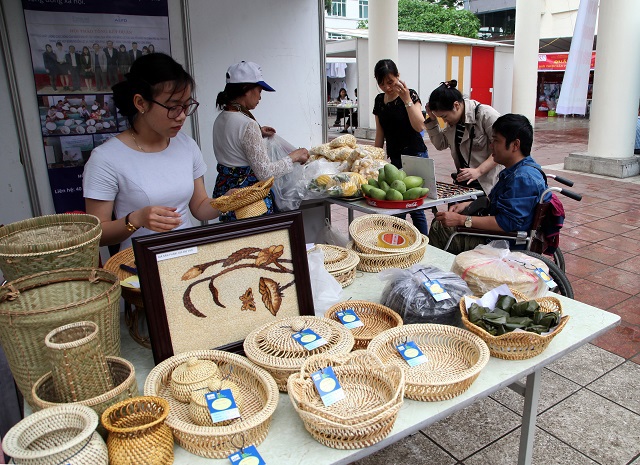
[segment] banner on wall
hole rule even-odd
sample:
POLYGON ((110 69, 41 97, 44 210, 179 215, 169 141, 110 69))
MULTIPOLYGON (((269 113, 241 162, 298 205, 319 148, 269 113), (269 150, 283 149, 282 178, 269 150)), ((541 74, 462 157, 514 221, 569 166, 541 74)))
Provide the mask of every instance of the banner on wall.
POLYGON ((127 119, 119 114, 113 102, 111 86, 123 79, 134 60, 145 54, 159 52, 170 54, 168 0, 22 0, 23 9, 33 68, 44 147, 52 195, 56 213, 84 210, 84 200, 82 194, 82 179, 83 167, 93 148, 128 128, 127 119))
MULTIPOLYGON (((564 71, 566 70, 569 54, 568 52, 560 52, 556 53, 538 54, 538 72, 564 71)), ((596 52, 592 50, 589 66, 590 70, 594 70, 595 66, 596 52)))

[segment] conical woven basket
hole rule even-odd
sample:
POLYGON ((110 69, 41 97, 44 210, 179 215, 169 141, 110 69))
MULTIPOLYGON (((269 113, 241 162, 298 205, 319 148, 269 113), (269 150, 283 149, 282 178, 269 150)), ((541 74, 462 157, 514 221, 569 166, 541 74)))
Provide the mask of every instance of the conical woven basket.
POLYGON ((322 353, 339 354, 345 354, 351 351, 355 342, 354 338, 350 331, 341 324, 329 319, 310 316, 299 316, 280 319, 253 330, 246 338, 243 344, 246 355, 250 360, 268 371, 274 378, 280 390, 286 393, 288 376, 299 371, 303 363, 309 356, 322 353), (312 350, 308 350, 293 339, 292 334, 305 329, 310 329, 328 342, 312 350))
POLYGON ((38 217, 21 221, 0 227, 0 269, 7 280, 14 280, 23 276, 35 274, 44 271, 64 268, 97 267, 99 262, 99 242, 102 232, 99 219, 93 215, 83 214, 58 214, 38 217))
POLYGON ((275 179, 272 177, 266 180, 258 182, 250 186, 236 190, 232 193, 218 197, 210 202, 213 207, 223 212, 234 211, 238 219, 259 216, 267 212, 267 207, 264 200, 268 195, 275 179))
POLYGON ((102 269, 80 268, 45 272, 17 279, 0 288, 0 342, 4 348, 11 371, 22 394, 32 407, 31 389, 35 382, 51 369, 47 356, 45 337, 50 331, 67 324, 86 320, 95 322, 99 328, 100 343, 105 355, 120 356, 120 328, 119 313, 120 285, 116 276, 102 269))
POLYGON ((83 321, 62 326, 51 331, 45 338, 45 344, 48 349, 48 355, 52 370, 54 384, 59 398, 68 403, 91 398, 113 389, 113 382, 99 339, 98 326, 90 321, 83 321))
POLYGON ((12 463, 18 463, 22 465, 107 465, 109 461, 106 445, 101 437, 95 431, 99 421, 95 412, 86 406, 71 404, 66 404, 37 412, 27 417, 10 429, 4 438, 2 445, 4 452, 13 458, 12 463))

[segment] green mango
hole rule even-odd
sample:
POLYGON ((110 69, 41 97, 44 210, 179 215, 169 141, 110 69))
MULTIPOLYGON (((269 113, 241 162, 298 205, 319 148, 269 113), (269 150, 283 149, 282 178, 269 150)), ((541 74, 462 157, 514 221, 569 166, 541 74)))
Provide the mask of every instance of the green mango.
POLYGON ((403 181, 408 189, 411 189, 417 187, 422 187, 422 186, 424 182, 423 178, 418 176, 407 176, 407 177, 403 179, 403 181))
POLYGON ((404 200, 403 199, 402 193, 392 188, 388 188, 390 189, 386 192, 385 200, 398 201, 404 200))
POLYGON ((361 184, 361 189, 364 194, 368 196, 370 196, 370 190, 375 188, 377 188, 372 185, 368 184, 363 184, 362 186, 361 184))
POLYGON ((379 181, 379 188, 386 192, 390 189, 390 188, 389 184, 385 181, 383 180, 384 181, 379 181))
POLYGON ((378 184, 383 181, 385 181, 385 174, 384 167, 383 167, 379 169, 378 174, 378 181, 377 179, 378 184))
POLYGON ((391 188, 396 190, 402 194, 407 191, 406 185, 400 180, 395 180, 390 186, 391 188))
POLYGON ((421 195, 422 189, 418 187, 413 188, 409 189, 403 194, 403 199, 406 200, 413 200, 417 199, 422 196, 421 195))
POLYGON ((419 197, 422 197, 427 195, 429 191, 429 189, 427 188, 419 188, 421 189, 421 193, 419 197))
POLYGON ((400 176, 400 180, 406 179, 407 175, 405 171, 401 169, 400 171, 399 169, 399 173, 401 177, 400 176))
POLYGON ((386 192, 384 190, 377 188, 374 187, 369 190, 369 194, 368 195, 373 198, 379 200, 384 200, 386 196, 386 192))
POLYGON ((389 163, 384 166, 384 178, 386 182, 390 184, 394 181, 400 179, 401 175, 400 176, 399 171, 393 164, 389 163))
POLYGON ((373 178, 369 178, 368 180, 368 184, 371 186, 378 188, 379 188, 379 185, 377 180, 373 178))

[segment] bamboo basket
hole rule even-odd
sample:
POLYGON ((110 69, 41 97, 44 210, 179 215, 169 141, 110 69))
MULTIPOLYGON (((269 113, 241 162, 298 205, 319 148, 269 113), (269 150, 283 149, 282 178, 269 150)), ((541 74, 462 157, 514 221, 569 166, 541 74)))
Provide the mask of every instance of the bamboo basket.
POLYGON ((498 336, 493 336, 483 329, 470 322, 468 318, 466 303, 464 297, 460 302, 460 307, 462 322, 467 329, 482 339, 488 345, 491 356, 508 360, 522 360, 531 358, 540 354, 547 348, 553 338, 563 330, 569 319, 568 315, 562 316, 562 308, 561 303, 556 297, 544 297, 533 299, 529 299, 524 295, 514 289, 510 290, 518 302, 530 300, 535 300, 540 306, 540 311, 547 312, 558 311, 561 316, 560 322, 551 333, 544 335, 528 332, 511 332, 498 336))
POLYGON ((333 305, 328 309, 324 316, 335 321, 340 322, 337 312, 351 308, 365 325, 351 330, 353 336, 355 341, 354 350, 361 349, 366 349, 370 342, 375 336, 384 331, 391 328, 402 326, 403 322, 401 316, 393 310, 385 306, 380 304, 362 300, 350 300, 333 305))
POLYGON ((392 429, 403 402, 404 384, 404 372, 400 367, 392 365, 386 366, 374 355, 366 351, 356 351, 346 355, 333 355, 323 354, 315 355, 307 359, 299 373, 292 374, 288 380, 288 390, 290 399, 295 409, 302 419, 306 429, 317 441, 326 446, 339 449, 356 449, 370 446, 385 438, 392 429), (345 398, 328 407, 324 405, 314 385, 311 374, 328 366, 332 366, 335 374, 345 393, 345 398))
POLYGON ((349 234, 353 239, 358 249, 365 254, 383 254, 394 253, 399 250, 405 253, 411 252, 421 246, 421 234, 417 228, 407 221, 403 219, 388 215, 371 214, 358 217, 353 220, 349 226, 349 234), (407 246, 400 249, 391 249, 383 247, 378 244, 378 235, 385 232, 402 233, 407 239, 407 246))
POLYGON ((461 328, 446 325, 430 324, 411 324, 385 331, 374 338, 368 346, 368 350, 377 355, 384 364, 393 364, 401 367, 405 373, 405 398, 421 401, 439 401, 451 399, 465 392, 475 380, 489 360, 489 351, 485 342, 479 337, 461 328), (413 340, 427 358, 427 362, 413 367, 409 366, 396 349, 396 346, 413 340))
POLYGON ((110 465, 169 465, 173 463, 174 456, 173 449, 174 443, 171 431, 164 423, 169 413, 169 405, 167 401, 159 397, 143 396, 128 399, 113 405, 103 412, 101 419, 103 425, 108 432, 107 444, 110 465))
POLYGON ((113 389, 113 381, 103 352, 100 344, 97 325, 90 321, 83 321, 62 326, 51 331, 45 338, 54 384, 58 398, 64 402, 69 403, 92 398, 113 389))
POLYGON ((2 442, 2 447, 5 453, 12 457, 11 463, 18 463, 22 465, 107 465, 109 461, 106 445, 100 435, 95 433, 99 420, 95 412, 86 406, 71 404, 66 404, 35 413, 23 419, 8 431, 2 442))
MULTIPOLYGON (((139 395, 134 366, 127 360, 117 357, 106 356, 114 388, 95 397, 74 403, 73 405, 83 405, 89 407, 93 410, 100 416, 109 406, 126 399, 139 395)), ((31 392, 31 396, 33 400, 32 406, 35 411, 45 409, 63 404, 57 396, 51 371, 39 379, 34 385, 31 392)), ((106 432, 100 424, 98 424, 98 432, 106 437, 106 432)))
POLYGON ((145 395, 162 397, 169 402, 170 408, 166 423, 173 433, 176 442, 187 451, 206 458, 225 458, 237 450, 237 436, 243 436, 246 444, 258 445, 266 438, 272 416, 278 403, 278 390, 273 378, 264 370, 239 355, 217 350, 203 350, 186 352, 166 359, 151 370, 145 382, 144 391, 145 395), (172 397, 169 385, 173 369, 193 357, 215 361, 224 376, 228 375, 228 379, 239 387, 243 400, 242 418, 234 420, 231 424, 223 426, 199 426, 194 424, 189 415, 189 404, 182 404, 172 397))
POLYGON ((375 273, 390 268, 399 268, 404 269, 421 262, 424 256, 429 240, 427 236, 422 235, 422 241, 419 247, 409 252, 391 253, 379 253, 371 254, 362 252, 354 242, 349 243, 348 247, 356 253, 360 260, 357 266, 358 270, 366 272, 375 273))
POLYGON ((269 323, 252 331, 245 339, 243 345, 247 358, 266 370, 273 376, 280 391, 286 392, 288 379, 291 374, 299 371, 305 361, 309 356, 322 353, 337 354, 345 354, 351 351, 355 342, 354 338, 350 331, 341 324, 329 319, 310 316, 299 316, 286 318, 269 323), (308 350, 293 339, 292 334, 305 329, 311 329, 328 343, 312 350, 308 350))
POLYGON ((99 219, 93 215, 83 214, 57 214, 37 217, 13 223, 0 227, 0 269, 7 280, 12 281, 24 276, 46 271, 64 268, 97 267, 99 262, 99 242, 102 232, 99 219))
POLYGON ((79 268, 45 272, 17 279, 0 288, 0 341, 5 351, 9 365, 18 387, 29 404, 34 406, 30 391, 35 382, 51 369, 47 357, 45 338, 49 332, 63 325, 85 320, 92 321, 99 326, 100 343, 105 355, 120 356, 120 328, 119 313, 120 285, 116 276, 102 269, 79 268))

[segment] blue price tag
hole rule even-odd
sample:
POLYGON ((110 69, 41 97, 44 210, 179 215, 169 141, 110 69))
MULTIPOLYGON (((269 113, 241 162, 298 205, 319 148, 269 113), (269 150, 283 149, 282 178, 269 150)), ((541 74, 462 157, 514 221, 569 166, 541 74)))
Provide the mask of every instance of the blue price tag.
POLYGON ((323 338, 310 329, 305 329, 292 335, 295 341, 302 345, 306 350, 312 350, 323 345, 327 344, 328 341, 323 338))
POLYGON ((436 302, 437 302, 451 298, 449 294, 439 282, 438 280, 430 280, 428 279, 423 281, 423 285, 428 292, 433 296, 436 302))
POLYGON ((395 346, 400 354, 411 367, 419 365, 427 362, 427 358, 413 341, 409 341, 405 343, 395 346))
POLYGON ((557 285, 549 275, 541 268, 536 268, 535 272, 545 283, 549 288, 553 288, 557 286, 557 285))
POLYGON ((341 311, 336 313, 336 314, 341 322, 346 328, 351 329, 364 326, 364 324, 356 314, 352 308, 341 311))
POLYGON ((266 463, 261 456, 254 445, 252 445, 232 454, 228 458, 232 464, 245 465, 266 465, 266 463))
POLYGON ((224 390, 211 392, 205 394, 205 397, 207 404, 213 423, 217 423, 223 421, 240 417, 240 413, 232 393, 231 389, 222 389, 224 390))
POLYGON ((345 398, 345 394, 331 366, 330 366, 311 374, 311 377, 318 392, 325 406, 329 406, 345 398))

